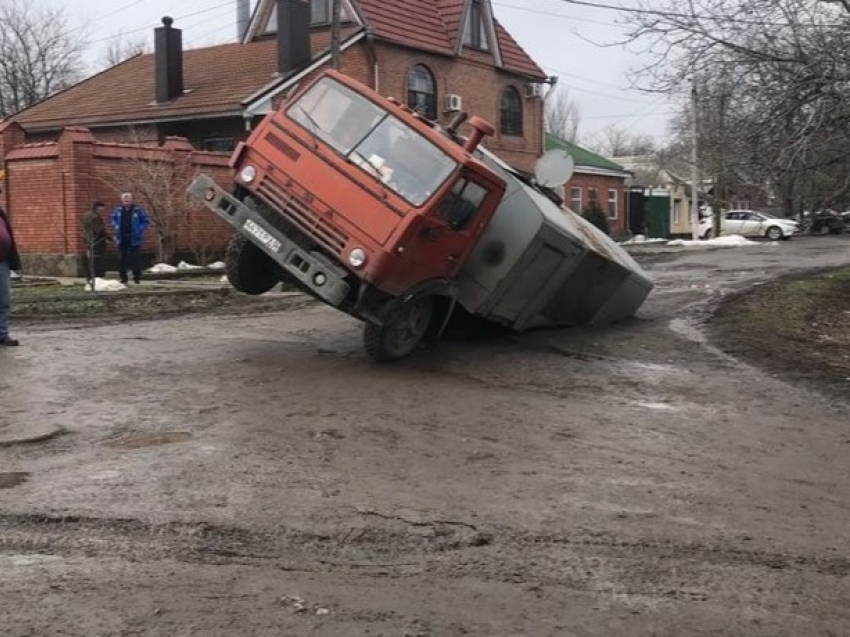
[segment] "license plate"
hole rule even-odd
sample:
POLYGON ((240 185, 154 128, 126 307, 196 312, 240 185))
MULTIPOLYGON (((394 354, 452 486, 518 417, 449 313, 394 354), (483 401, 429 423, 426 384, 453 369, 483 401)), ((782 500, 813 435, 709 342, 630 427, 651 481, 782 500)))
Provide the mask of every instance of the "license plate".
POLYGON ((246 220, 243 226, 245 230, 274 252, 278 252, 281 247, 281 243, 256 223, 250 220, 246 220))

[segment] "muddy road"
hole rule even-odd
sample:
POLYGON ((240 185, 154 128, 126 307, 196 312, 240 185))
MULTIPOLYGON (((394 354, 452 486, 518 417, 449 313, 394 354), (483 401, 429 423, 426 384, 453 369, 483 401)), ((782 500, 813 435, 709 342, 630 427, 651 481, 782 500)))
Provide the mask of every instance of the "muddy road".
POLYGON ((809 237, 744 249, 655 249, 638 255, 659 285, 637 319, 610 329, 549 331, 451 342, 397 365, 369 364, 361 350, 359 324, 320 305, 251 316, 210 315, 93 327, 17 325, 23 347, 0 351, 0 420, 8 426, 61 426, 63 433, 40 443, 0 447, 0 632, 4 637, 43 636, 447 635, 516 636, 850 635, 850 380, 844 397, 818 393, 737 361, 706 340, 701 324, 710 308, 727 294, 787 273, 793 268, 850 264, 850 237, 809 237))

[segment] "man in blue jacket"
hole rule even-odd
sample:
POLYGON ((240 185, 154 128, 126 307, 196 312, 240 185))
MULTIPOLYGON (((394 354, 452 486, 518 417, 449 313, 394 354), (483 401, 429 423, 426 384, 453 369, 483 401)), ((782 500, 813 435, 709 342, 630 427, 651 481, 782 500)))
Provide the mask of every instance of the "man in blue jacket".
POLYGON ((139 253, 143 238, 144 231, 149 226, 149 219, 141 205, 135 204, 131 193, 124 193, 121 197, 122 204, 115 209, 111 218, 114 235, 114 239, 120 253, 119 266, 119 274, 122 284, 128 284, 128 278, 127 271, 129 266, 132 272, 134 283, 139 284, 141 280, 141 265, 139 253))
POLYGON ((12 230, 11 224, 4 210, 0 207, 0 347, 7 346, 16 346, 20 343, 9 335, 9 320, 11 289, 10 291, 11 272, 19 270, 21 265, 12 230))

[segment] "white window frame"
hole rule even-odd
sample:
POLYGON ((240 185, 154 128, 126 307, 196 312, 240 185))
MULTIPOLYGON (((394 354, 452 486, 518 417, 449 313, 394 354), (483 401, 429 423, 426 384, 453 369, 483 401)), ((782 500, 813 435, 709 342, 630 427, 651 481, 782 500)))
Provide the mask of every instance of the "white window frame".
POLYGON ((672 221, 673 225, 679 225, 681 222, 682 200, 674 200, 673 205, 672 221))
POLYGON ((608 207, 607 214, 609 220, 617 220, 619 215, 619 198, 617 189, 613 188, 608 188, 608 207), (613 215, 611 209, 612 207, 613 202, 613 215))
POLYGON ((580 215, 582 211, 583 201, 583 188, 579 186, 577 187, 571 187, 570 192, 570 205, 572 210, 580 215), (577 207, 575 205, 575 201, 579 201, 577 207), (579 195, 576 199, 576 192, 579 195))

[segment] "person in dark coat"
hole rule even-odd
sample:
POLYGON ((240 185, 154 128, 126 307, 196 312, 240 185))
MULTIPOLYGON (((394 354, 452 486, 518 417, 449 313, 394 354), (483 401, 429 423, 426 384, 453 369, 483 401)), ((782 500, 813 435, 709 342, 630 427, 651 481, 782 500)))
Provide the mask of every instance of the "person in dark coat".
POLYGON ((84 215, 81 222, 86 251, 87 274, 90 281, 97 277, 101 278, 105 277, 105 255, 108 237, 103 217, 104 203, 100 201, 95 201, 92 206, 84 215))
POLYGON ((9 335, 9 317, 11 305, 11 272, 20 270, 21 264, 10 220, 4 210, 0 206, 0 347, 7 346, 18 346, 20 342, 9 335))

